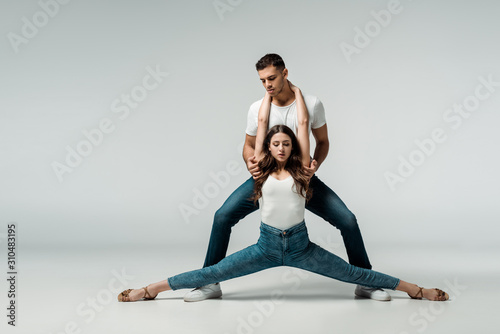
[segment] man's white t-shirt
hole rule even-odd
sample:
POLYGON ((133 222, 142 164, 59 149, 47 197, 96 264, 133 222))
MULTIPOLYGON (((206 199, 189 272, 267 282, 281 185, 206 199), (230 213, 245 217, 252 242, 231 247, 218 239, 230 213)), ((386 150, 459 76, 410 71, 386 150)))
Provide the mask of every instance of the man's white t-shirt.
MULTIPOLYGON (((277 106, 272 103, 271 104, 268 129, 279 124, 283 124, 291 128, 293 132, 297 135, 297 116, 296 99, 290 105, 281 107, 277 106)), ((309 115, 309 134, 312 129, 316 129, 326 124, 326 120, 324 108, 322 102, 317 97, 309 95, 303 95, 304 99, 309 115)), ((248 114, 246 133, 251 136, 256 136, 258 125, 258 112, 263 100, 263 98, 251 104, 248 114)))

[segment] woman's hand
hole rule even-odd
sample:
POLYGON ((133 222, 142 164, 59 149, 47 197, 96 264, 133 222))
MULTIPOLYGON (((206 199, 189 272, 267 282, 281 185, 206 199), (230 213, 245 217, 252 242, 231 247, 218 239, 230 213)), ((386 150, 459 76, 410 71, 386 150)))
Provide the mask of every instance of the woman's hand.
POLYGON ((287 80, 290 88, 295 94, 299 94, 301 92, 299 88, 291 83, 289 80, 287 80))

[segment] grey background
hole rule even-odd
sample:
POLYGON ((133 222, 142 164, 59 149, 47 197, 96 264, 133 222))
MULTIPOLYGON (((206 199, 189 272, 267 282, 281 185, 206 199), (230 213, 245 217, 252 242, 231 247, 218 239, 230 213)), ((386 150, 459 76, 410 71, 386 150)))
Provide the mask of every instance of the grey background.
MULTIPOLYGON (((362 29, 374 19, 370 11, 386 9, 389 1, 233 1, 232 9, 219 16, 212 1, 71 1, 60 8, 27 44, 20 45, 17 54, 6 36, 10 33, 22 34, 23 17, 31 18, 42 9, 36 1, 2 1, 0 13, 2 23, 0 104, 0 198, 1 222, 18 222, 20 249, 101 247, 156 245, 174 253, 180 245, 197 250, 202 263, 214 214, 231 192, 249 177, 241 157, 248 107, 264 93, 253 64, 267 52, 276 52, 284 58, 292 80, 305 93, 319 96, 325 107, 331 145, 328 157, 317 173, 344 201, 357 216, 367 247, 405 243, 444 243, 448 249, 490 247, 498 241, 499 160, 498 156, 500 91, 494 93, 456 130, 442 119, 445 110, 474 93, 480 75, 500 82, 498 1, 401 1, 402 10, 348 63, 341 50, 341 42, 353 44, 356 26, 362 29), (414 141, 428 138, 435 127, 443 128, 447 137, 414 173, 392 191, 385 180, 384 172, 396 172, 400 155, 407 157, 417 148, 414 141), (60 183, 51 165, 55 161, 64 163, 68 145, 74 149, 85 137, 81 131, 95 129, 103 118, 111 119, 116 128, 60 183), (170 73, 123 121, 110 109, 113 101, 142 83, 148 66, 170 73), (224 172, 228 163, 238 164, 239 169, 196 213, 185 219, 179 210, 184 204, 192 207, 196 192, 213 183, 210 173, 224 172)), ((256 240, 259 215, 257 211, 233 229, 230 250, 235 250, 256 240)), ((327 238, 343 252, 339 233, 318 217, 306 215, 312 239, 327 238)))

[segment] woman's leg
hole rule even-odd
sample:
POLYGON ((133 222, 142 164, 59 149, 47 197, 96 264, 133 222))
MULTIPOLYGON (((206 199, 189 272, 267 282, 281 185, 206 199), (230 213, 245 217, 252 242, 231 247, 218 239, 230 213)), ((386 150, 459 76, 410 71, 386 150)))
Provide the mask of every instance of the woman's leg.
POLYGON ((357 267, 348 263, 344 260, 336 255, 327 251, 314 243, 310 242, 308 247, 291 261, 289 265, 342 281, 375 288, 383 288, 407 292, 411 296, 417 296, 432 300, 447 300, 448 296, 441 295, 437 289, 422 289, 422 296, 418 295, 420 289, 416 284, 412 284, 401 280, 395 277, 382 273, 373 270, 357 267))
POLYGON ((279 264, 267 258, 259 244, 255 244, 226 257, 216 264, 211 266, 200 269, 187 272, 168 278, 169 287, 173 290, 188 288, 192 288, 223 281, 246 275, 277 266, 279 264))
POLYGON ((290 265, 322 275, 342 281, 361 285, 374 288, 386 288, 394 290, 398 286, 400 279, 372 270, 351 265, 341 258, 334 254, 309 241, 308 247, 293 260, 290 265))
MULTIPOLYGON (((279 262, 269 259, 262 248, 258 243, 228 256, 223 259, 218 263, 214 265, 200 269, 187 272, 170 277, 166 280, 150 284, 147 287, 149 294, 153 297, 161 292, 169 290, 175 290, 185 288, 192 288, 209 284, 223 281, 257 272, 266 269, 278 266, 279 262)), ((134 289, 128 294, 130 301, 135 301, 145 297, 145 289, 134 289)))

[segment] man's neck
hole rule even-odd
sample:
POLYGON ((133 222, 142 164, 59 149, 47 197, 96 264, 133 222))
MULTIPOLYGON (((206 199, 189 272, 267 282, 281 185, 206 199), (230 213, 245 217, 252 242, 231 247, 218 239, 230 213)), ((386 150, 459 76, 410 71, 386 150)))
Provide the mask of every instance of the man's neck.
POLYGON ((290 105, 295 99, 295 95, 290 89, 287 85, 280 94, 272 98, 272 103, 277 106, 281 107, 290 105))

